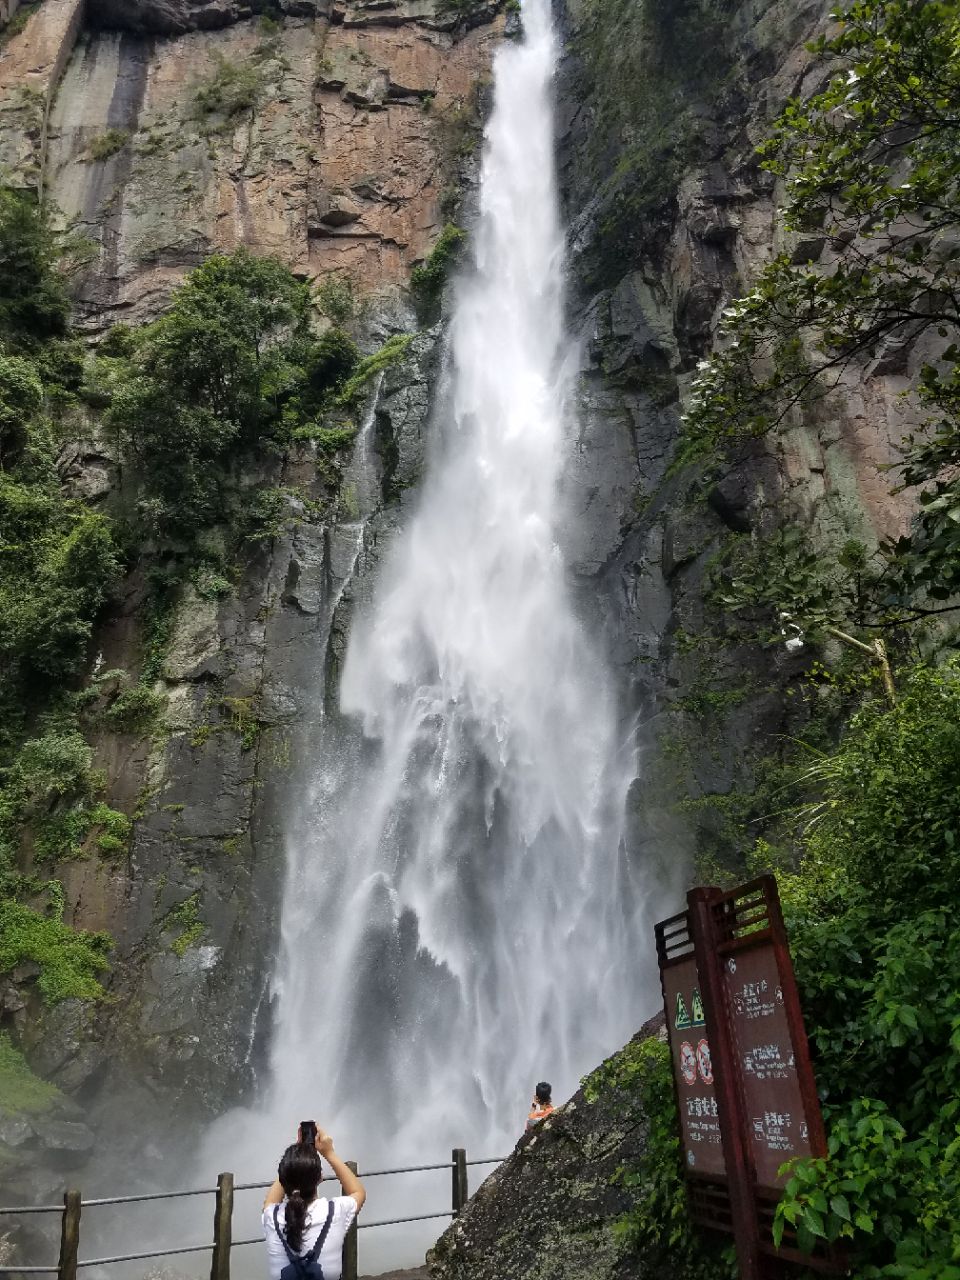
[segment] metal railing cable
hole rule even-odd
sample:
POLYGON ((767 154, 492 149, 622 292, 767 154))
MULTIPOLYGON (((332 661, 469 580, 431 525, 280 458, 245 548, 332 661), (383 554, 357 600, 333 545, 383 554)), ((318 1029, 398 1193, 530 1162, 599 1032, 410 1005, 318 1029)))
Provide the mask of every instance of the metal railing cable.
MULTIPOLYGON (((63 1205, 0 1206, 0 1216, 55 1212, 63 1216, 60 1257, 57 1266, 0 1264, 0 1275, 57 1275, 59 1280, 76 1280, 79 1269, 157 1258, 212 1251, 211 1280, 230 1280, 230 1253, 232 1248, 263 1244, 263 1236, 235 1241, 231 1238, 234 1196, 236 1192, 268 1189, 272 1182, 234 1184, 232 1173, 222 1173, 215 1186, 175 1191, 82 1199, 78 1191, 66 1191, 63 1205), (176 1247, 91 1259, 78 1259, 80 1214, 83 1208, 100 1207, 176 1199, 215 1194, 214 1237, 212 1243, 176 1247)), ((452 1208, 438 1212, 358 1223, 355 1219, 348 1232, 343 1251, 343 1280, 357 1280, 357 1231, 458 1216, 468 1198, 467 1168, 471 1166, 499 1164, 503 1158, 467 1160, 465 1149, 453 1149, 450 1160, 441 1163, 364 1172, 364 1178, 393 1176, 449 1170, 452 1174, 452 1208)), ((328 1174, 320 1182, 337 1181, 328 1174)))

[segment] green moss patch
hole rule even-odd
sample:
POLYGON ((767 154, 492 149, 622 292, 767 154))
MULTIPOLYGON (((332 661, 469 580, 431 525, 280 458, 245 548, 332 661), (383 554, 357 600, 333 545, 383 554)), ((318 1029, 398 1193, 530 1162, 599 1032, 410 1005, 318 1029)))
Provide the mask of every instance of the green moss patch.
POLYGON ((72 930, 56 915, 44 915, 21 903, 10 900, 0 903, 0 973, 6 973, 27 961, 39 966, 37 985, 46 1003, 53 1004, 68 998, 96 999, 104 993, 99 977, 108 966, 107 957, 113 943, 107 934, 72 930))
POLYGON ((12 1046, 8 1035, 0 1033, 0 1111, 10 1114, 37 1114, 48 1110, 61 1099, 60 1091, 53 1085, 42 1080, 33 1073, 21 1053, 12 1046))

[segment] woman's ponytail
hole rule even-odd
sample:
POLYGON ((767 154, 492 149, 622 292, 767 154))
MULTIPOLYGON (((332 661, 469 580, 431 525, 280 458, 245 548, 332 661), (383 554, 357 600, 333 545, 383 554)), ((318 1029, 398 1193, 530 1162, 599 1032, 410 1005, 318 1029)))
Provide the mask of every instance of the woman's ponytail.
POLYGON ((296 1144, 286 1149, 279 1165, 278 1176, 286 1195, 285 1210, 285 1234, 288 1245, 293 1252, 299 1253, 302 1247, 308 1207, 316 1195, 321 1177, 321 1164, 319 1155, 311 1144, 296 1144))
POLYGON ((302 1245, 307 1213, 307 1202, 300 1191, 295 1188, 288 1194, 285 1207, 285 1233, 289 1247, 296 1253, 300 1252, 302 1245))

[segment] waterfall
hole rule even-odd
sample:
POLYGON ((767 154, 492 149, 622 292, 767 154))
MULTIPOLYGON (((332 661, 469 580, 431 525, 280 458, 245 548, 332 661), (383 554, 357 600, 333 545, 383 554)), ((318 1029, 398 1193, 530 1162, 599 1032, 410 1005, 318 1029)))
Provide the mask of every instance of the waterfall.
MULTIPOLYGON (((564 239, 559 218, 554 154, 553 79, 558 51, 547 0, 523 0, 524 39, 502 46, 495 59, 494 108, 486 133, 472 263, 456 283, 447 372, 436 403, 432 452, 416 510, 383 557, 370 598, 357 608, 343 669, 339 708, 324 719, 311 752, 309 793, 290 824, 270 1102, 288 1130, 313 1113, 363 1165, 434 1162, 462 1144, 475 1156, 505 1155, 520 1134, 534 1083, 550 1078, 561 1098, 576 1088, 580 1075, 628 1038, 652 1000, 638 978, 644 895, 623 849, 623 809, 637 761, 619 722, 613 686, 598 644, 577 612, 559 546, 559 480, 573 431, 573 361, 563 322, 564 239)), ((449 1174, 426 1205, 421 1193, 412 1212, 445 1206, 449 1174)), ((416 1259, 405 1257, 383 1253, 385 1266, 416 1259)), ((378 1184, 376 1217, 383 1217, 383 1184, 378 1184)), ((378 1231, 363 1239, 365 1261, 378 1231)))

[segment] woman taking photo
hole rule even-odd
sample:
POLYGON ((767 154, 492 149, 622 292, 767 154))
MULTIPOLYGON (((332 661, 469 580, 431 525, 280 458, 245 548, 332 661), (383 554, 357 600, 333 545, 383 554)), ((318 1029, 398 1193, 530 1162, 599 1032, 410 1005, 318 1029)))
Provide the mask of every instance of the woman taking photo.
POLYGON ((313 1122, 303 1122, 298 1133, 298 1142, 286 1149, 280 1161, 277 1178, 264 1200, 262 1221, 267 1246, 270 1280, 280 1280, 281 1272, 289 1265, 298 1278, 318 1277, 318 1265, 322 1272, 322 1280, 340 1280, 343 1240, 365 1200, 365 1191, 359 1179, 336 1154, 332 1138, 317 1129, 313 1122), (325 1158, 341 1185, 344 1194, 328 1199, 317 1194, 322 1175, 320 1155, 325 1158))

